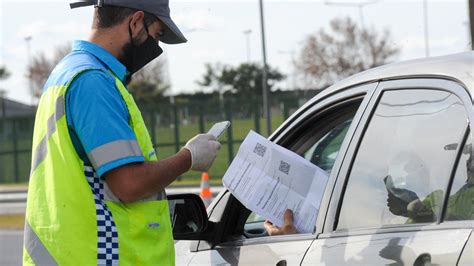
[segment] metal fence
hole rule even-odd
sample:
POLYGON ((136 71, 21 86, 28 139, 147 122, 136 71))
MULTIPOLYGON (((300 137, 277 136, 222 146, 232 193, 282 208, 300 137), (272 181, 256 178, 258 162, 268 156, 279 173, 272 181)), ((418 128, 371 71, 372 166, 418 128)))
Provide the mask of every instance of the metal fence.
POLYGON ((13 183, 24 182, 28 180, 31 161, 31 155, 32 135, 34 123, 34 117, 30 116, 28 117, 6 118, 0 120, 0 183, 13 183))
MULTIPOLYGON (((233 158, 241 142, 251 129, 266 136, 265 122, 262 116, 262 109, 257 102, 245 102, 232 100, 222 101, 208 100, 204 101, 188 101, 178 99, 175 103, 171 101, 145 105, 140 107, 143 116, 159 158, 162 159, 172 155, 181 149, 190 138, 199 133, 205 132, 217 121, 228 120, 232 122, 231 126, 221 138, 222 147, 216 160, 209 172, 211 176, 218 178, 222 177, 233 158)), ((0 183, 20 183, 28 181, 30 172, 33 126, 34 128, 34 115, 26 117, 6 118, 0 118, 0 183)), ((273 130, 297 108, 299 104, 294 100, 284 99, 272 105, 272 126, 273 130)), ((179 178, 198 178, 201 173, 189 172, 179 178)))

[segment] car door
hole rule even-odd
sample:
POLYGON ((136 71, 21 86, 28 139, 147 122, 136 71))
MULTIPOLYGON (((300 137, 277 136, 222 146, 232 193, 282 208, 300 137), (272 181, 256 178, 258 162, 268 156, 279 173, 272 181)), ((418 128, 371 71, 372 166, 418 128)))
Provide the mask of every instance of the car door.
POLYGON ((460 200, 459 191, 465 191, 472 180, 467 182, 472 175, 470 166, 472 141, 468 120, 473 115, 471 98, 463 86, 452 80, 429 78, 396 80, 381 82, 355 133, 340 171, 324 222, 323 230, 312 244, 303 261, 303 265, 387 265, 423 265, 431 263, 438 265, 455 265, 472 230, 473 208, 473 194, 463 194, 464 198, 460 200))
MULTIPOLYGON (((196 241, 191 246, 192 259, 185 255, 182 262, 197 265, 201 264, 262 265, 292 265, 301 263, 305 253, 315 238, 315 234, 300 234, 281 236, 268 236, 263 227, 263 219, 252 213, 238 202, 229 192, 223 192, 213 203, 210 207, 210 215, 209 220, 213 223, 212 238, 208 241, 196 241)), ((332 173, 337 173, 342 161, 340 158, 345 152, 356 127, 378 83, 372 83, 359 86, 342 91, 322 94, 305 107, 302 111, 292 116, 273 136, 272 141, 290 149, 319 166, 331 174, 324 193, 330 193, 334 184, 331 180, 332 173)), ((326 205, 322 203, 319 213, 326 213, 326 205)), ((178 254, 177 263, 180 263, 178 254)), ((177 248, 182 249, 182 244, 177 248)))

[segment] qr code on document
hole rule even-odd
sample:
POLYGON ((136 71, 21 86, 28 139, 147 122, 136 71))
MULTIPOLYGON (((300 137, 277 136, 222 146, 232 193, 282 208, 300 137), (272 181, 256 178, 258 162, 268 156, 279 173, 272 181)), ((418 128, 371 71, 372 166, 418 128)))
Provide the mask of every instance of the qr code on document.
POLYGON ((263 144, 257 143, 255 147, 253 152, 262 157, 264 157, 264 156, 266 152, 267 147, 262 145, 263 144))
POLYGON ((290 166, 291 165, 283 161, 280 162, 279 170, 287 175, 289 174, 290 166))

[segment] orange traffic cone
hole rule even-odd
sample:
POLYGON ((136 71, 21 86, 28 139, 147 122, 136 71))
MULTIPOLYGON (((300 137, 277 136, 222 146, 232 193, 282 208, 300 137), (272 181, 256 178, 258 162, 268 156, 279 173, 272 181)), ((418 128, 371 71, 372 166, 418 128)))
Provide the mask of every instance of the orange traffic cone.
POLYGON ((201 181, 201 189, 200 196, 202 199, 206 208, 209 206, 212 201, 212 194, 210 190, 209 181, 209 176, 207 172, 203 172, 202 174, 201 181))

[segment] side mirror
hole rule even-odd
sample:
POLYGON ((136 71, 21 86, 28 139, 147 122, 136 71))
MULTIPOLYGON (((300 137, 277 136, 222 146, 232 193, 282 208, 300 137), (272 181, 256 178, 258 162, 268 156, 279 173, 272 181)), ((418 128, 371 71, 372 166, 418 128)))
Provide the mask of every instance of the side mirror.
POLYGON ((168 195, 168 202, 170 211, 172 228, 173 228, 173 234, 174 240, 200 240, 205 239, 204 233, 208 226, 208 219, 206 210, 201 198, 194 194, 176 194, 172 195, 168 195))

